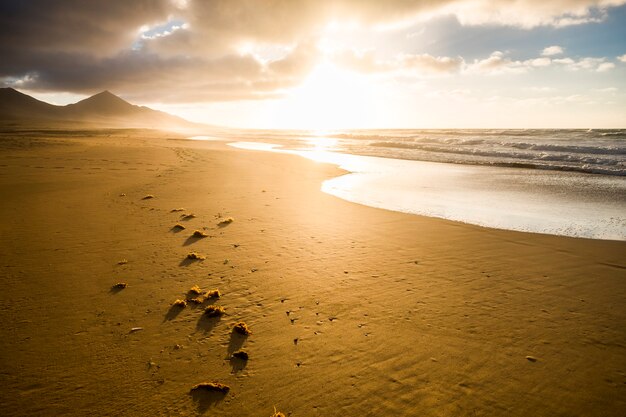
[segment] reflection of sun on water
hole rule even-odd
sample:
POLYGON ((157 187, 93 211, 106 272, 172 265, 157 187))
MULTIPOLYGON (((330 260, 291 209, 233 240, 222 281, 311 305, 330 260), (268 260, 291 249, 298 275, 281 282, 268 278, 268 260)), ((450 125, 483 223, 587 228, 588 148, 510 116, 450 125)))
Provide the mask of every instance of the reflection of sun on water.
POLYGON ((337 139, 331 137, 327 137, 325 133, 324 134, 316 133, 316 136, 311 138, 307 139, 306 144, 313 150, 318 151, 322 150, 326 151, 333 150, 337 144, 337 139))
POLYGON ((314 160, 319 161, 323 160, 328 153, 334 151, 337 144, 337 139, 330 137, 324 136, 330 133, 322 132, 316 132, 316 136, 309 138, 305 141, 307 157, 314 160))
POLYGON ((363 125, 364 120, 369 117, 368 112, 372 107, 369 81, 364 76, 340 69, 329 63, 323 63, 316 67, 303 84, 291 91, 288 98, 284 100, 280 109, 281 125, 285 127, 307 129, 331 129, 346 128, 363 125))

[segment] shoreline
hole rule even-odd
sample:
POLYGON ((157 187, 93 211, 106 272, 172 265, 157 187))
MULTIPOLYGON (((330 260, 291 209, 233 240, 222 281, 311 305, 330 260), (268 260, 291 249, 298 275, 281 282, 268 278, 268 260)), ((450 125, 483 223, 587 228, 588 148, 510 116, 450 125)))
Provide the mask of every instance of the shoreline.
POLYGON ((236 150, 215 142, 179 141, 177 135, 146 133, 65 139, 3 140, 0 152, 0 182, 2 226, 0 258, 4 291, 0 310, 2 407, 11 415, 109 413, 132 415, 170 414, 243 416, 271 414, 274 408, 294 416, 335 416, 381 414, 438 416, 449 415, 620 415, 626 408, 626 317, 625 242, 582 239, 490 229, 445 220, 382 210, 345 201, 319 191, 321 183, 342 173, 337 167, 274 153, 236 150), (172 314, 172 305, 194 285, 222 292, 215 304, 225 307, 226 315, 218 320, 204 320, 201 308, 189 306, 172 314), (232 387, 225 396, 190 395, 190 388, 205 381, 218 381, 232 387), (253 332, 243 340, 230 335, 233 323, 243 320, 253 332), (244 367, 228 359, 234 348, 247 350, 251 355, 244 367), (191 250, 207 257, 203 261, 185 262, 191 250), (114 294, 109 288, 121 280, 129 286, 114 294), (191 239, 194 229, 206 232, 207 238, 191 239), (176 208, 196 216, 184 221, 176 208), (234 218, 227 226, 218 226, 219 218, 234 218), (180 232, 171 231, 176 222, 187 228, 180 232))
POLYGON ((376 208, 449 220, 497 229, 592 239, 626 241, 626 202, 620 200, 620 190, 626 194, 626 183, 618 178, 569 172, 558 172, 504 168, 500 167, 398 159, 327 151, 323 149, 295 150, 267 142, 232 142, 226 144, 235 148, 297 155, 312 161, 332 164, 347 172, 340 176, 325 180, 321 187, 322 191, 348 201, 376 208))

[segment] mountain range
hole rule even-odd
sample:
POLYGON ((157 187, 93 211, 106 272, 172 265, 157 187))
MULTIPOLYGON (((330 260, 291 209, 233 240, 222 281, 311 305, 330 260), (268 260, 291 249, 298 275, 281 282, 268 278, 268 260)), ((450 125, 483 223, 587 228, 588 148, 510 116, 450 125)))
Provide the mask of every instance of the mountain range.
POLYGON ((179 117, 143 106, 134 105, 108 91, 101 92, 76 103, 60 106, 47 103, 36 99, 11 88, 0 88, 0 123, 14 125, 33 125, 41 127, 52 127, 74 125, 81 128, 89 126, 104 128, 145 128, 168 129, 186 129, 197 128, 203 125, 190 122, 179 117))

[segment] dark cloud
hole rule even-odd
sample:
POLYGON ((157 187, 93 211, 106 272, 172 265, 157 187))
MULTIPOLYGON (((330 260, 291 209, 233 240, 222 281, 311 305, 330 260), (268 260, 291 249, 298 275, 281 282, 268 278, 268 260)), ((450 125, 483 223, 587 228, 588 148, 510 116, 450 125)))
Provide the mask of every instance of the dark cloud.
MULTIPOLYGON (((254 15, 262 2, 250 2, 250 7, 232 7, 236 2, 191 2, 185 10, 168 0, 87 2, 81 1, 49 2, 42 1, 4 2, 0 5, 0 55, 8 58, 0 61, 0 75, 6 85, 14 85, 25 89, 92 93, 102 89, 111 89, 132 96, 155 100, 165 95, 174 101, 227 100, 267 97, 274 91, 296 84, 313 64, 314 46, 297 44, 292 55, 280 58, 265 66, 251 55, 237 55, 234 47, 236 39, 255 39, 254 33, 269 30, 271 18, 264 16, 258 26, 244 27, 254 23, 254 15), (173 19, 180 19, 188 24, 168 36, 140 39, 139 27, 161 25, 173 19), (239 30, 242 36, 234 36, 239 30)), ((289 6, 282 13, 284 18, 296 11, 289 6)), ((282 30, 276 30, 277 37, 282 30)))
POLYGON ((140 0, 126 1, 114 0, 100 1, 68 0, 64 1, 25 0, 21 1, 0 1, 0 47, 3 53, 24 49, 33 54, 49 51, 62 52, 82 52, 97 56, 115 53, 128 47, 136 36, 139 28, 143 25, 167 20, 168 15, 175 11, 170 2, 166 0, 140 0))
POLYGON ((180 56, 164 59, 156 55, 135 51, 130 51, 108 58, 99 59, 88 55, 63 53, 39 55, 38 66, 45 67, 45 71, 28 72, 28 78, 19 86, 26 89, 57 90, 79 92, 89 94, 96 90, 105 88, 147 100, 158 100, 166 94, 171 101, 230 100, 248 98, 254 99, 259 98, 273 90, 292 86, 290 79, 285 77, 277 78, 265 69, 260 63, 250 56, 228 55, 210 60, 180 56))

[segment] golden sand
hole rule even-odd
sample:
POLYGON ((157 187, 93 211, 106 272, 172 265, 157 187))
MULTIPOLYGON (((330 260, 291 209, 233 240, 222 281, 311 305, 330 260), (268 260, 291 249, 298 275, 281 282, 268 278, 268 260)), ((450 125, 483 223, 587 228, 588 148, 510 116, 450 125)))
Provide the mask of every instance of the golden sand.
POLYGON ((142 131, 100 131, 68 135, 63 132, 4 133, 0 139, 0 273, 3 291, 0 300, 0 400, 3 415, 175 415, 270 416, 277 409, 290 416, 619 416, 626 410, 626 243, 569 238, 487 229, 453 222, 374 209, 346 202, 320 192, 321 180, 342 174, 337 168, 286 155, 230 149, 217 142, 185 141, 174 135, 142 131), (193 304, 182 310, 170 304, 195 284, 202 288, 220 288, 227 320, 204 319, 204 308, 193 304), (186 244, 187 235, 171 232, 171 225, 183 220, 192 230, 227 217, 238 219, 227 227, 215 227, 216 236, 186 244), (189 388, 202 381, 217 381, 231 389, 218 396, 189 388), (245 366, 230 364, 233 354, 243 349, 251 355, 245 366), (234 323, 245 321, 253 331, 247 338, 232 332, 234 323), (130 285, 121 291, 111 291, 111 283, 123 279, 130 285), (185 207, 196 216, 183 218, 171 207, 185 207), (191 251, 207 257, 201 262, 185 259, 191 251))

